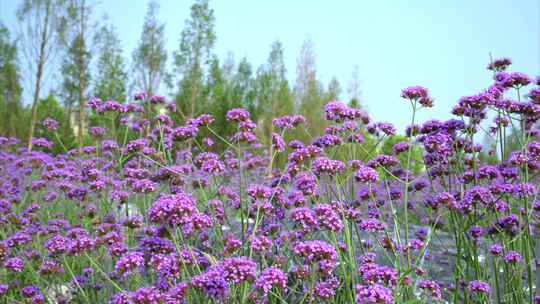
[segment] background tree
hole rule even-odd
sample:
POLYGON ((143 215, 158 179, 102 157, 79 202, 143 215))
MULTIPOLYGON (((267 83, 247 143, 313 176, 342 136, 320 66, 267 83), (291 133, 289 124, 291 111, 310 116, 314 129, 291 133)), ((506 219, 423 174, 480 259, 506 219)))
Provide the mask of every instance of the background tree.
MULTIPOLYGON (((286 70, 284 62, 284 51, 281 41, 275 41, 271 46, 271 50, 266 64, 260 67, 255 82, 256 102, 254 119, 257 121, 259 136, 265 145, 269 147, 270 158, 272 159, 273 151, 271 143, 272 134, 274 133, 274 126, 272 123, 272 119, 279 116, 292 113, 294 109, 293 100, 293 95, 286 77, 286 70)), ((272 160, 269 165, 269 171, 272 170, 273 165, 272 160)))
MULTIPOLYGON (((327 100, 321 82, 317 79, 316 68, 316 58, 314 50, 314 45, 312 41, 308 39, 303 44, 301 48, 296 67, 297 75, 295 86, 295 96, 296 102, 299 106, 299 112, 306 117, 309 124, 309 136, 314 137, 322 134, 327 123, 324 119, 323 107, 327 100)), ((309 140, 304 134, 303 138, 309 140)))
MULTIPOLYGON (((249 110, 253 115, 257 116, 256 110, 256 106, 255 102, 256 98, 255 81, 253 73, 253 68, 246 58, 244 57, 239 63, 234 76, 233 81, 233 86, 232 99, 241 103, 241 106, 249 110)), ((254 119, 256 120, 256 116, 254 119)))
POLYGON ((93 92, 94 96, 101 98, 103 100, 114 100, 123 103, 126 98, 126 84, 128 80, 128 76, 126 70, 121 43, 115 28, 112 24, 105 24, 95 33, 94 40, 94 48, 98 51, 98 55, 96 67, 96 77, 93 92))
POLYGON ((326 93, 325 100, 326 102, 334 100, 340 100, 341 98, 342 89, 340 84, 337 78, 333 77, 328 84, 327 92, 326 93))
MULTIPOLYGON (((112 24, 104 24, 95 34, 93 41, 98 54, 96 65, 96 77, 93 88, 93 96, 99 97, 102 100, 114 100, 124 104, 126 98, 126 85, 128 80, 128 76, 125 67, 125 62, 122 53, 121 43, 115 28, 112 24)), ((106 126, 111 136, 117 140, 121 140, 117 134, 120 127, 120 115, 117 111, 100 115, 90 114, 88 120, 91 125, 99 125, 106 126)))
POLYGON ((32 148, 32 140, 36 123, 37 105, 43 84, 44 75, 47 71, 49 67, 49 63, 52 62, 58 49, 62 35, 63 21, 62 15, 65 5, 65 1, 61 0, 23 0, 19 6, 16 14, 20 25, 19 36, 27 71, 30 79, 29 80, 33 87, 32 91, 32 104, 30 122, 28 131, 27 146, 30 151, 32 148))
MULTIPOLYGON (((411 157, 411 169, 415 175, 421 172, 424 168, 422 154, 422 149, 418 146, 414 146, 412 150, 411 157)), ((391 155, 393 154, 393 146, 400 142, 406 142, 407 138, 402 135, 394 135, 385 139, 380 148, 380 153, 391 155)), ((409 152, 405 151, 397 156, 402 166, 406 167, 408 153, 409 152)), ((377 155, 378 150, 373 152, 372 155, 377 155)), ((368 148, 369 148, 369 145, 364 145, 368 148)))
POLYGON ((70 118, 69 114, 58 100, 53 91, 45 98, 39 100, 37 107, 37 118, 36 137, 44 137, 54 142, 52 153, 56 153, 67 152, 64 150, 69 150, 75 147, 76 143, 73 130, 71 126, 70 118), (54 132, 43 128, 41 124, 46 118, 51 118, 55 120, 59 123, 59 128, 55 131, 58 136, 55 135, 54 132))
MULTIPOLYGON (((214 116, 216 120, 212 127, 223 136, 228 135, 232 133, 232 125, 226 119, 226 112, 233 107, 235 102, 231 95, 232 91, 231 84, 231 79, 227 79, 227 72, 225 71, 225 67, 221 67, 218 58, 214 57, 210 64, 210 68, 206 86, 207 93, 206 93, 209 99, 208 111, 214 116)), ((219 142, 218 147, 223 148, 223 143, 219 142)))
POLYGON ((14 42, 11 41, 9 30, 4 25, 0 23, 0 134, 4 136, 14 136, 20 138, 25 137, 20 127, 23 122, 23 112, 21 100, 21 96, 22 88, 20 84, 20 71, 17 60, 17 48, 14 42))
POLYGON ((349 105, 352 107, 356 108, 360 108, 361 90, 361 85, 359 75, 359 67, 356 65, 353 70, 350 81, 349 82, 348 88, 349 100, 349 105))
POLYGON ((205 69, 208 70, 212 59, 212 50, 216 40, 215 29, 215 20, 213 11, 209 6, 209 0, 197 0, 191 7, 191 13, 181 34, 179 48, 174 54, 174 62, 175 70, 180 76, 176 98, 178 108, 183 115, 191 117, 195 116, 200 110, 205 108, 206 103, 206 98, 203 90, 205 69))
MULTIPOLYGON (((210 64, 210 69, 206 84, 207 88, 207 95, 209 103, 208 107, 208 111, 214 115, 215 121, 213 126, 220 135, 227 137, 237 130, 226 119, 226 112, 232 108, 243 107, 249 110, 252 115, 252 119, 257 120, 257 115, 255 105, 255 93, 253 74, 251 65, 244 57, 237 66, 230 55, 221 67, 218 59, 215 55, 210 64)), ((223 148, 223 144, 217 143, 217 145, 223 148)))
POLYGON ((64 42, 66 49, 66 55, 62 63, 62 73, 63 77, 62 94, 70 116, 73 104, 78 103, 77 145, 80 149, 83 144, 83 138, 86 125, 85 120, 85 104, 88 97, 88 89, 90 85, 90 68, 91 54, 89 51, 90 28, 89 24, 92 10, 91 0, 69 0, 66 9, 66 28, 64 42))
POLYGON ((167 52, 165 48, 164 23, 161 23, 158 18, 159 4, 153 1, 148 4, 148 9, 138 45, 133 52, 133 70, 134 84, 138 90, 142 90, 148 94, 152 95, 158 92, 162 82, 166 76, 166 70, 167 52))

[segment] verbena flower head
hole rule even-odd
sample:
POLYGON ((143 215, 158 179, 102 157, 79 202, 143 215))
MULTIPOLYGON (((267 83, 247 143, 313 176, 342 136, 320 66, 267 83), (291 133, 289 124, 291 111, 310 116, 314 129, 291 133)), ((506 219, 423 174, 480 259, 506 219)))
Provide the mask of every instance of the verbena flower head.
POLYGON ((354 174, 354 177, 357 182, 366 183, 375 183, 379 181, 379 176, 378 172, 374 169, 370 167, 364 166, 362 166, 356 170, 354 174))
POLYGON ((250 259, 246 257, 233 257, 231 258, 227 258, 221 261, 218 265, 222 272, 226 281, 233 284, 238 284, 244 281, 251 281, 255 279, 256 275, 256 263, 250 259))
POLYGON ((46 129, 53 131, 58 129, 59 127, 59 123, 55 120, 51 118, 46 118, 42 123, 43 127, 46 129))
POLYGON ((139 269, 140 271, 144 265, 144 258, 142 252, 133 251, 135 252, 129 252, 125 254, 116 262, 115 269, 117 273, 125 276, 129 274, 133 271, 139 269))
POLYGON ((499 72, 495 75, 495 79, 497 84, 504 88, 520 88, 529 84, 533 81, 528 75, 520 72, 509 72, 511 73, 503 72, 499 72))
POLYGON ((227 297, 229 293, 229 285, 227 281, 224 276, 223 272, 219 269, 213 267, 201 274, 193 276, 191 279, 191 283, 195 288, 203 290, 206 293, 211 297, 217 299, 223 299, 227 297))
POLYGON ((263 270, 257 279, 255 283, 255 287, 263 292, 263 296, 267 296, 272 288, 285 289, 287 282, 287 278, 284 272, 277 267, 273 266, 263 270))
POLYGON ((401 97, 406 99, 415 100, 428 97, 428 91, 425 87, 419 86, 412 86, 402 89, 401 93, 401 97))
POLYGON ((325 157, 319 157, 313 161, 313 172, 317 175, 321 175, 319 174, 325 173, 332 176, 333 175, 341 173, 345 170, 345 166, 343 162, 339 160, 335 160, 329 159, 325 157))
POLYGON ((515 251, 508 251, 504 258, 505 262, 506 262, 510 264, 514 264, 519 263, 522 259, 522 258, 521 254, 515 251))
POLYGON ((302 123, 306 121, 305 117, 304 117, 300 115, 287 115, 279 117, 273 119, 272 122, 276 127, 286 130, 287 129, 293 129, 295 128, 302 123))
POLYGON ((468 288, 469 291, 475 294, 489 294, 491 290, 490 285, 487 283, 482 281, 476 280, 469 282, 467 289, 468 288))
POLYGON ((303 257, 306 262, 311 263, 318 263, 319 269, 324 273, 329 273, 335 268, 337 260, 337 252, 333 246, 324 241, 318 240, 309 241, 299 242, 295 244, 293 250, 296 255, 303 257))
POLYGON ((497 72, 504 71, 512 64, 512 62, 510 58, 504 57, 505 58, 501 58, 493 60, 492 62, 488 64, 487 69, 490 70, 497 72))
POLYGON ((245 121, 249 119, 250 115, 248 111, 242 108, 236 108, 228 111, 226 116, 228 121, 240 122, 245 121))
POLYGON ((356 288, 356 304, 390 304, 394 303, 393 295, 391 290, 379 284, 367 285, 362 285, 358 284, 355 288, 356 288))
POLYGON ((442 298, 442 294, 440 285, 436 282, 431 280, 419 280, 418 285, 418 287, 424 291, 426 293, 427 293, 432 297, 436 299, 440 299, 442 298))

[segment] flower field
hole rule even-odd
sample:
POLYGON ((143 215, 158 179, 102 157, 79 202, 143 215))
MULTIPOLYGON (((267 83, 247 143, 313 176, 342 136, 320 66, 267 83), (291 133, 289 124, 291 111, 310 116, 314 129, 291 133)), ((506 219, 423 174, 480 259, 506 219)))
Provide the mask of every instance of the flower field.
POLYGON ((538 288, 540 281, 540 244, 538 238, 540 219, 539 177, 540 169, 540 80, 510 70, 510 59, 498 59, 489 64, 486 77, 493 76, 491 85, 477 94, 463 97, 452 108, 453 119, 418 121, 417 114, 438 105, 425 87, 413 86, 401 90, 401 102, 410 104, 410 123, 400 138, 387 149, 381 147, 399 133, 391 123, 373 121, 366 112, 338 101, 329 101, 323 106, 327 125, 322 136, 308 137, 306 126, 311 122, 299 115, 286 115, 273 118, 271 137, 262 140, 248 110, 241 108, 228 109, 225 118, 204 114, 175 123, 176 105, 163 97, 138 93, 127 103, 91 98, 86 104, 98 124, 89 124, 85 131, 92 140, 80 149, 65 150, 57 121, 50 118, 40 121, 36 133, 51 136, 33 138, 33 152, 13 137, 0 137, 0 303, 99 303, 122 304, 225 303, 405 303, 540 303, 538 288), (212 123, 223 119, 234 131, 231 137, 217 132, 212 123), (492 145, 481 144, 484 135, 492 139, 492 145))

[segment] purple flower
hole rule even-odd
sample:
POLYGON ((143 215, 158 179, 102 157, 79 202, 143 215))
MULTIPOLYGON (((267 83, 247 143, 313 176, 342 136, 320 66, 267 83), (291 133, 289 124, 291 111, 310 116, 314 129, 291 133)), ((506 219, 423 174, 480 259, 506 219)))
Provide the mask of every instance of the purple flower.
POLYGON ((185 125, 187 126, 183 126, 173 129, 172 134, 173 139, 178 141, 182 141, 193 138, 197 135, 198 131, 198 127, 191 125, 185 125))
POLYGON ((360 285, 356 285, 356 304, 393 304, 393 296, 391 290, 379 284, 367 285, 362 285, 358 284, 360 285))
POLYGON ((295 187, 299 190, 305 195, 311 195, 315 194, 318 188, 317 185, 317 181, 315 177, 312 173, 306 172, 300 172, 296 177, 294 183, 295 187))
POLYGON ((408 99, 415 100, 422 98, 428 97, 428 91, 425 87, 419 86, 412 86, 402 89, 401 93, 401 97, 404 98, 408 99))
POLYGON ((111 304, 133 304, 133 301, 131 301, 130 296, 126 293, 117 293, 110 298, 108 303, 111 304))
POLYGON ((89 130, 89 134, 93 136, 94 137, 98 138, 104 135, 106 131, 104 128, 100 127, 91 127, 89 130))
POLYGON ((275 117, 272 121, 273 125, 279 128, 284 129, 292 129, 296 128, 299 124, 304 123, 306 120, 303 116, 299 115, 286 115, 276 118, 275 117))
POLYGON ((156 95, 149 97, 149 102, 153 104, 162 104, 166 101, 164 96, 156 95))
POLYGON ((336 146, 340 145, 342 143, 342 139, 339 136, 330 134, 326 134, 320 137, 319 137, 313 141, 313 145, 322 148, 336 146))
POLYGON ((302 231, 307 232, 314 230, 318 226, 318 221, 315 213, 312 209, 306 208, 297 208, 292 210, 291 217, 295 223, 296 227, 300 228, 302 231))
POLYGON ((7 294, 7 292, 9 288, 9 286, 5 284, 0 284, 0 296, 4 295, 6 292, 7 294))
POLYGON ((519 263, 522 259, 522 257, 518 252, 514 251, 508 251, 504 258, 506 262, 510 264, 514 264, 519 263))
POLYGON ((140 269, 144 266, 144 258, 142 252, 133 251, 135 252, 129 252, 123 255, 116 263, 115 267, 115 271, 119 274, 126 276, 130 274, 133 270, 140 269))
POLYGON ((339 280, 335 277, 333 276, 328 279, 324 281, 321 282, 317 282, 314 287, 315 296, 319 298, 324 300, 328 300, 332 298, 335 294, 336 290, 339 286, 339 280))
POLYGON ((281 152, 285 151, 286 144, 281 135, 277 134, 278 133, 273 133, 272 136, 272 145, 275 150, 279 152, 281 152))
POLYGON ((255 287, 263 292, 263 296, 267 296, 271 289, 275 287, 281 289, 286 289, 287 278, 284 272, 277 267, 273 266, 263 270, 260 275, 255 282, 255 287))
POLYGON ((29 298, 34 296, 39 293, 39 289, 36 286, 32 285, 27 285, 21 289, 21 293, 22 293, 24 297, 29 298))
POLYGON ((125 148, 128 152, 139 152, 143 150, 148 144, 148 140, 147 140, 143 138, 139 138, 141 139, 137 139, 129 141, 126 145, 125 148))
POLYGON ((319 263, 319 269, 324 273, 330 273, 336 266, 337 253, 335 248, 327 242, 319 240, 309 241, 299 242, 295 244, 293 250, 296 255, 303 257, 306 262, 311 263, 319 263))
POLYGON ((142 100, 146 99, 147 95, 147 93, 145 92, 136 92, 134 96, 134 100, 142 100))
POLYGON ((339 232, 343 228, 343 224, 339 215, 334 209, 334 207, 328 204, 322 204, 315 206, 314 210, 318 220, 320 228, 326 229, 330 231, 339 232))
POLYGON ((525 86, 531 83, 532 79, 527 75, 523 73, 519 72, 513 72, 509 73, 505 72, 499 72, 495 75, 495 79, 499 85, 505 88, 512 88, 510 87, 519 88, 525 86))
POLYGON ((64 253, 68 250, 70 241, 69 239, 60 235, 56 235, 44 242, 44 248, 48 250, 50 254, 54 255, 58 255, 64 253))
POLYGON ((40 266, 39 271, 40 275, 48 275, 53 274, 64 273, 64 270, 62 266, 57 262, 53 260, 44 260, 40 266))
POLYGON ((493 60, 492 62, 488 64, 487 69, 490 70, 497 72, 503 71, 507 69, 506 68, 512 64, 512 62, 510 58, 504 57, 505 58, 501 58, 493 60))
POLYGON ((316 159, 315 159, 312 164, 313 168, 313 172, 317 175, 321 175, 321 173, 326 173, 331 176, 336 174, 341 173, 345 170, 345 166, 343 162, 342 161, 329 159, 325 157, 320 157, 316 159))
POLYGON ((491 289, 489 284, 485 282, 477 280, 476 280, 469 282, 468 287, 469 291, 476 294, 487 294, 489 293, 491 289))
POLYGON ((503 246, 497 243, 490 246, 490 253, 494 255, 495 256, 499 256, 501 255, 503 251, 503 246))
POLYGON ((418 287, 426 292, 430 292, 429 293, 433 298, 437 299, 441 299, 442 297, 441 289, 439 284, 434 281, 428 280, 419 280, 418 285, 418 287))
POLYGON ((469 229, 469 233, 473 239, 477 240, 484 234, 484 230, 482 227, 478 226, 474 226, 469 229))
POLYGON ((374 169, 370 167, 364 166, 359 167, 354 174, 354 177, 357 182, 366 183, 374 183, 378 181, 379 180, 379 176, 378 172, 374 169))
POLYGON ((191 279, 191 283, 195 288, 200 289, 207 293, 210 296, 214 298, 223 299, 227 297, 229 292, 229 286, 223 275, 222 271, 214 267, 201 274, 193 276, 191 279))
POLYGON ((361 220, 359 224, 359 228, 364 231, 375 233, 373 232, 380 232, 385 230, 385 224, 379 220, 375 219, 371 218, 373 219, 369 219, 361 220))
POLYGON ((151 221, 158 223, 168 223, 173 225, 187 222, 190 216, 195 213, 196 209, 195 205, 196 203, 194 198, 190 195, 185 193, 173 195, 163 195, 155 201, 148 211, 148 215, 151 221))
POLYGON ((59 123, 55 120, 51 118, 46 118, 42 123, 43 127, 48 130, 54 131, 58 129, 59 127, 59 123))
POLYGON ((22 271, 24 267, 24 261, 21 259, 17 257, 13 257, 15 258, 11 258, 7 259, 4 263, 4 267, 14 272, 22 272, 22 271))
POLYGON ((398 279, 398 274, 396 270, 390 267, 378 265, 372 262, 363 262, 359 267, 358 271, 362 278, 366 283, 373 284, 377 283, 380 284, 384 284, 388 286, 396 286, 398 279))
POLYGON ((230 258, 227 258, 221 261, 217 266, 222 270, 224 278, 228 282, 234 284, 238 284, 244 281, 251 281, 255 278, 256 268, 256 263, 250 259, 246 257, 234 257, 230 258))
POLYGON ((161 292, 161 291, 154 287, 141 287, 135 291, 130 293, 130 297, 134 304, 160 304, 164 302, 165 298, 165 294, 161 292))
POLYGON ((408 150, 410 145, 409 144, 408 142, 404 141, 397 143, 393 145, 392 149, 395 155, 399 155, 399 154, 408 150))
POLYGON ((202 162, 201 169, 203 172, 208 173, 218 174, 224 171, 225 170, 225 166, 222 161, 221 161, 217 159, 209 159, 202 162))
POLYGON ((249 119, 250 115, 248 111, 242 108, 236 108, 228 111, 226 115, 227 120, 231 121, 240 122, 245 121, 249 119))
POLYGON ((265 236, 261 235, 257 236, 256 234, 251 240, 251 248, 256 252, 263 252, 263 253, 268 251, 272 248, 272 244, 273 244, 271 239, 265 236))
POLYGON ((52 149, 53 145, 54 144, 45 138, 33 138, 32 140, 32 144, 37 147, 52 149))
POLYGON ((157 187, 156 183, 148 179, 136 179, 131 186, 134 192, 139 193, 151 193, 156 191, 157 187))

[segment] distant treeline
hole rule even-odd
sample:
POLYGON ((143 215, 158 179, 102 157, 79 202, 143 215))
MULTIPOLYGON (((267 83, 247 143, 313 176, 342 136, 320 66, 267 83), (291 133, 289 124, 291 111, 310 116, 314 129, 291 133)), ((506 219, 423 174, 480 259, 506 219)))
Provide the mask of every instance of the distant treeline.
MULTIPOLYGON (((284 59, 284 46, 278 41, 272 43, 267 61, 256 69, 245 57, 237 61, 232 54, 222 60, 215 55, 216 32, 214 11, 207 0, 197 0, 191 7, 191 12, 180 35, 178 49, 170 54, 165 50, 165 24, 158 19, 158 2, 150 2, 138 45, 133 51, 129 67, 121 46, 121 38, 110 20, 101 19, 97 24, 92 16, 99 1, 87 0, 21 0, 17 12, 17 24, 10 27, 17 30, 11 33, 6 25, 0 24, 0 135, 17 137, 31 145, 29 138, 41 135, 36 125, 43 119, 50 116, 62 123, 62 136, 70 146, 85 145, 85 131, 94 122, 86 103, 92 97, 124 103, 133 101, 132 94, 142 91, 151 96, 169 92, 165 97, 176 102, 177 112, 171 116, 178 124, 203 112, 214 114, 220 134, 229 134, 231 130, 225 118, 226 111, 235 107, 243 107, 249 110, 257 123, 264 138, 269 138, 272 128, 271 117, 292 113, 304 115, 310 122, 304 138, 320 135, 325 127, 321 105, 342 95, 342 87, 334 77, 326 86, 318 79, 314 46, 310 40, 305 41, 297 58, 296 77, 294 81, 287 80, 284 59), (58 75, 61 80, 50 84, 51 75, 58 75), (30 100, 23 102, 22 96, 29 96, 30 100)), ((360 85, 356 69, 349 85, 349 100, 352 106, 359 107, 360 85)))

